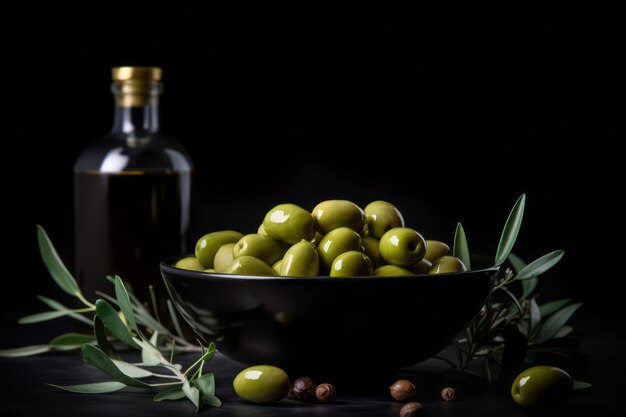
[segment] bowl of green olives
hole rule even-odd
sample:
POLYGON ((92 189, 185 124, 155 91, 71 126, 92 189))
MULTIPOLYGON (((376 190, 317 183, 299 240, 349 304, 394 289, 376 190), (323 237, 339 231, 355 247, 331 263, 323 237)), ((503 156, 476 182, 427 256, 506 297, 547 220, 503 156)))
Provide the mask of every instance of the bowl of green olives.
POLYGON ((198 241, 194 255, 178 256, 163 261, 160 266, 164 281, 175 306, 200 339, 207 343, 213 341, 224 355, 245 364, 263 364, 279 366, 292 374, 306 374, 333 381, 346 375, 377 375, 390 373, 401 367, 413 365, 437 353, 470 321, 478 314, 489 292, 499 268, 495 267, 467 270, 462 261, 451 255, 449 246, 443 242, 425 239, 417 230, 407 226, 401 213, 393 204, 382 201, 371 202, 364 209, 347 200, 330 200, 319 203, 311 212, 293 204, 281 204, 268 211, 256 233, 244 234, 230 229, 204 234, 198 241))

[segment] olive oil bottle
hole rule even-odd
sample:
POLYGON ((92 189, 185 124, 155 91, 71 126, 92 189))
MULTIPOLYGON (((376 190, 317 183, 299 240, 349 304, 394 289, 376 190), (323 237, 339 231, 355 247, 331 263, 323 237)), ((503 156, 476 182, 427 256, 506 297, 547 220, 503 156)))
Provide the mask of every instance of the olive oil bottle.
POLYGON ((149 300, 148 286, 153 285, 158 293, 165 296, 158 263, 167 257, 187 252, 186 244, 190 212, 192 162, 181 144, 160 134, 158 101, 162 88, 160 67, 117 67, 112 70, 112 91, 115 98, 115 112, 113 128, 110 134, 81 153, 74 167, 75 223, 75 273, 83 292, 92 299, 95 291, 112 292, 112 286, 106 279, 107 275, 118 275, 128 282, 141 301, 149 300))

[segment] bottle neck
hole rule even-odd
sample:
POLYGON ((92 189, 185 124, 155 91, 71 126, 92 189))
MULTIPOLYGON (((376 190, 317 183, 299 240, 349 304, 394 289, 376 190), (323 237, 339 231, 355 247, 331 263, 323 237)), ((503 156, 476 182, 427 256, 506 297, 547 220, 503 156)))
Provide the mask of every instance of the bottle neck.
POLYGON ((123 83, 113 83, 112 87, 112 91, 115 97, 115 106, 114 121, 112 131, 113 134, 122 133, 126 135, 139 136, 157 133, 160 127, 159 118, 159 97, 161 90, 161 84, 155 83, 132 84, 125 82, 123 83))
POLYGON ((121 133, 137 135, 159 132, 159 121, 158 104, 150 104, 150 105, 139 107, 129 107, 116 105, 115 110, 112 133, 121 133))

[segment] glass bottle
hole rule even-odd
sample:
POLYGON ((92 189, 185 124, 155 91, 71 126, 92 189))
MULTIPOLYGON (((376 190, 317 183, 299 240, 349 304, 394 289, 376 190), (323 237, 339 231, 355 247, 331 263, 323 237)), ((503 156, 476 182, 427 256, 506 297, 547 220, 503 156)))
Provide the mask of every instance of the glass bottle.
POLYGON ((93 297, 96 290, 111 293, 113 287, 106 279, 106 275, 118 275, 128 282, 141 301, 149 301, 148 285, 153 285, 157 294, 166 295, 159 271, 159 262, 167 257, 188 252, 186 244, 190 212, 192 162, 181 144, 160 134, 158 99, 162 91, 161 77, 162 69, 155 67, 118 67, 112 69, 112 90, 115 100, 115 111, 113 127, 109 135, 83 151, 77 160, 74 169, 75 223, 75 274, 86 296, 93 297))

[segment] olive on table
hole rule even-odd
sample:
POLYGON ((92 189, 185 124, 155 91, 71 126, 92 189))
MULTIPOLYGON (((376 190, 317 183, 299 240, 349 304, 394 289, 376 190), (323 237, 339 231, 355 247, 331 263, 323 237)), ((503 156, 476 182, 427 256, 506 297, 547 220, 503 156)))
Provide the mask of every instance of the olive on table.
POLYGON ((285 397, 289 390, 289 379, 287 374, 280 368, 268 365, 257 365, 245 369, 236 376, 233 381, 233 387, 237 395, 242 399, 248 402, 255 403, 270 403, 275 402, 285 397))
POLYGON ((287 249, 286 245, 267 235, 255 234, 249 234, 242 237, 235 245, 233 252, 234 258, 236 259, 241 256, 252 256, 263 261, 269 265, 273 265, 277 261, 283 257, 287 249))
POLYGON ((369 234, 369 235, 379 239, 388 231, 397 227, 402 227, 405 225, 403 217, 398 209, 392 204, 388 202, 379 200, 372 202, 365 207, 365 211, 369 234))
POLYGON ((315 235, 315 220, 309 212, 302 208, 294 204, 280 204, 271 209, 266 215, 263 222, 263 226, 265 233, 277 240, 291 244, 295 244, 303 240, 312 240, 315 235))
POLYGON ((203 271, 206 269, 200 263, 197 258, 193 257, 186 257, 177 261, 174 266, 177 268, 196 271, 203 271))
POLYGON ((435 261, 429 271, 429 274, 440 274, 444 273, 465 272, 467 269, 463 262, 459 259, 453 256, 448 255, 440 258, 435 261))
POLYGON ((215 255, 214 262, 214 270, 219 273, 223 273, 227 271, 232 264, 234 260, 234 251, 235 243, 228 243, 230 244, 223 245, 219 248, 215 255))
POLYGON ((381 266, 384 262, 380 254, 379 245, 379 240, 370 236, 362 237, 361 241, 362 247, 363 245, 364 252, 371 260, 374 268, 381 266))
POLYGON ((339 227, 347 227, 358 232, 362 230, 366 222, 365 212, 359 206, 352 202, 347 200, 328 200, 320 203, 312 210, 312 214, 316 221, 318 229, 323 235, 339 227))
POLYGON ((426 240, 427 248, 424 258, 425 259, 432 263, 438 259, 444 256, 449 254, 451 248, 445 243, 440 241, 434 240, 426 240))
POLYGON ((341 227, 331 231, 322 238, 317 248, 321 265, 326 268, 330 268, 336 257, 343 253, 350 251, 362 251, 361 240, 359 233, 347 227, 341 227))
POLYGON ((411 228, 405 227, 397 227, 388 231, 381 237, 379 245, 380 254, 385 261, 390 264, 404 267, 412 265, 420 261, 424 256, 426 249, 426 242, 420 233, 411 228))
POLYGON ((226 272, 230 274, 248 275, 269 276, 276 276, 278 275, 274 269, 261 260, 251 256, 241 256, 237 258, 226 272))
POLYGON ((319 272, 319 256, 314 244, 305 240, 303 240, 289 248, 282 259, 280 267, 280 276, 317 276, 319 272))
POLYGON ((220 231, 209 233, 201 237, 196 243, 195 252, 196 257, 205 269, 213 268, 214 256, 221 246, 230 243, 235 243, 244 236, 243 234, 232 230, 223 230, 225 231, 220 231))
POLYGON ((372 264, 370 259, 363 253, 359 251, 349 251, 338 255, 332 264, 330 272, 330 277, 353 277, 372 276, 372 264))
POLYGON ((511 394, 514 401, 521 406, 530 406, 556 404, 564 399, 573 390, 573 381, 569 374, 565 371, 557 367, 551 366, 535 366, 520 373, 513 382, 511 388, 511 394))
POLYGON ((374 276, 415 276, 415 274, 409 270, 395 265, 384 265, 377 268, 373 271, 374 276))

